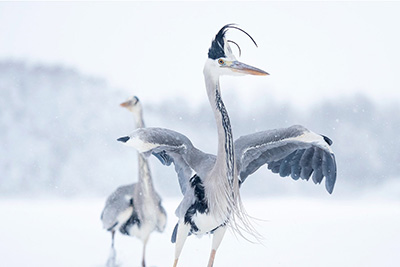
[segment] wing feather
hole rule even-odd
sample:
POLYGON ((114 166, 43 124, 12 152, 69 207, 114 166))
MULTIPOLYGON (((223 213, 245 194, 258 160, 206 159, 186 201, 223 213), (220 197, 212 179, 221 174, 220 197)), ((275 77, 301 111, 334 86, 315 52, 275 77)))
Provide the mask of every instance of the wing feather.
POLYGON ((290 162, 291 170, 291 175, 292 179, 297 180, 300 178, 301 168, 299 164, 300 159, 305 150, 301 149, 295 151, 293 157, 290 162))
POLYGON ((215 162, 215 156, 205 153, 194 147, 190 140, 184 135, 168 129, 148 127, 150 128, 140 128, 131 133, 129 136, 117 139, 124 142, 128 145, 132 146, 140 152, 147 156, 153 155, 159 159, 161 163, 167 166, 171 165, 173 162, 178 178, 182 193, 185 194, 189 186, 189 180, 195 172, 201 174, 215 162))
POLYGON ((258 170, 262 165, 267 164, 269 169, 274 173, 278 173, 283 177, 290 176, 295 180, 301 178, 308 181, 311 175, 314 183, 320 184, 325 176, 325 187, 330 194, 333 190, 336 178, 336 167, 335 158, 330 146, 332 142, 329 138, 314 133, 301 126, 296 125, 291 127, 260 132, 240 137, 235 142, 235 150, 237 162, 237 168, 242 184, 248 176, 258 170))
MULTIPOLYGON (((335 157, 330 147, 332 141, 327 137, 316 134, 301 126, 292 126, 292 127, 259 132, 241 137, 235 141, 236 166, 242 183, 253 173, 266 164, 271 171, 283 177, 290 176, 295 180, 301 179, 308 180, 312 176, 313 183, 320 184, 325 176, 325 186, 328 192, 332 194, 336 179, 336 166, 335 157)), ((164 165, 174 164, 177 173, 183 195, 189 187, 189 180, 195 171, 201 177, 210 171, 214 165, 216 159, 215 155, 207 154, 197 149, 186 136, 171 130, 160 128, 139 128, 128 137, 118 139, 134 147, 146 155, 154 154, 164 165)))

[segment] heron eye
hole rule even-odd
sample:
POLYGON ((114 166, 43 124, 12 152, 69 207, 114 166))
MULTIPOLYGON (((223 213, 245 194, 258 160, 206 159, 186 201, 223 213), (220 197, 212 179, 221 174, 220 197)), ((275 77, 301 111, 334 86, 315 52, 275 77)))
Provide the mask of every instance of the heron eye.
POLYGON ((221 66, 222 65, 225 63, 223 59, 219 59, 218 62, 221 66))

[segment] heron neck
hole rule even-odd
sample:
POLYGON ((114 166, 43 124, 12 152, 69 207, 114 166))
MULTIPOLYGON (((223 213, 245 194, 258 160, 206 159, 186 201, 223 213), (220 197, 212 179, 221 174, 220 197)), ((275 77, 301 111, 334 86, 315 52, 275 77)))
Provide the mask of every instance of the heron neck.
POLYGON ((138 182, 142 194, 150 194, 154 192, 155 192, 151 175, 151 173, 147 159, 141 154, 138 154, 138 169, 139 169, 138 173, 139 177, 138 182))
POLYGON ((136 124, 136 127, 139 128, 144 128, 145 126, 144 120, 143 119, 143 115, 141 110, 140 110, 136 112, 134 112, 134 116, 136 124))
POLYGON ((234 154, 233 137, 230 120, 226 109, 221 97, 219 78, 212 75, 208 72, 204 71, 205 78, 208 97, 215 117, 218 134, 218 148, 217 155, 216 166, 225 166, 226 176, 231 186, 233 182, 234 178, 234 154))
MULTIPOLYGON (((142 194, 146 194, 150 192, 154 192, 154 189, 151 174, 150 168, 148 162, 148 161, 141 153, 137 153, 138 157, 138 170, 139 180, 138 182, 140 186, 139 187, 142 194)), ((137 128, 141 128, 145 127, 145 124, 143 118, 142 112, 140 109, 139 111, 134 113, 136 125, 137 128)))

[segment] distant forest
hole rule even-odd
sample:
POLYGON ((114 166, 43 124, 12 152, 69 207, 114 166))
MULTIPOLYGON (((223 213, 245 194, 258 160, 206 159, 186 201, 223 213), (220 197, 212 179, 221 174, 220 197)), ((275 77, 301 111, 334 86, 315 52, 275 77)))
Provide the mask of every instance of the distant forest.
MULTIPOLYGON (((84 195, 101 196, 106 195, 119 185, 136 181, 136 151, 117 142, 117 138, 130 132, 135 128, 132 114, 117 105, 129 97, 124 90, 110 86, 105 79, 84 75, 74 69, 61 66, 32 65, 22 61, 1 61, 0 69, 0 195, 54 195, 69 196, 84 195)), ((235 138, 256 131, 301 124, 313 131, 328 136, 332 139, 338 167, 336 190, 345 194, 352 194, 357 189, 362 190, 383 184, 393 179, 399 179, 400 167, 400 143, 398 139, 400 127, 400 113, 399 102, 383 106, 362 95, 330 100, 311 107, 306 110, 295 110, 289 104, 275 102, 272 97, 260 101, 243 112, 240 108, 240 100, 233 94, 222 92, 232 122, 235 138)), ((196 146, 207 152, 215 153, 216 141, 215 123, 207 100, 200 106, 193 107, 181 99, 166 97, 166 101, 161 104, 143 102, 145 122, 149 126, 158 126, 174 129, 188 136, 196 146)), ((278 194, 294 192, 302 194, 325 194, 324 187, 280 177, 263 168, 257 172, 251 182, 246 182, 245 194, 250 195, 278 194)), ((173 168, 164 167, 155 159, 150 159, 156 186, 165 196, 178 196, 180 192, 173 168)))

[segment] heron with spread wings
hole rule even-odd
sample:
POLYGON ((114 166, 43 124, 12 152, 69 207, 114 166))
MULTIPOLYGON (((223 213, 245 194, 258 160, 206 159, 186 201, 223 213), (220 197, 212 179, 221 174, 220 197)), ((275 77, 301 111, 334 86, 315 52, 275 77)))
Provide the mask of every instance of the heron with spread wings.
POLYGON ((298 125, 285 128, 259 132, 243 136, 234 141, 229 117, 221 96, 221 90, 219 79, 220 75, 268 75, 266 71, 239 62, 232 53, 229 42, 235 43, 226 39, 226 33, 228 29, 236 29, 245 33, 256 44, 252 37, 234 24, 228 24, 221 28, 213 39, 203 71, 208 98, 215 118, 218 135, 218 144, 217 155, 208 154, 197 149, 187 137, 177 132, 162 128, 146 128, 138 129, 128 136, 122 137, 118 139, 147 156, 154 155, 165 165, 173 163, 178 176, 183 198, 175 212, 179 220, 172 235, 172 242, 176 242, 174 266, 177 266, 179 257, 188 234, 200 235, 207 234, 213 234, 212 247, 209 259, 208 266, 213 266, 215 255, 228 226, 240 234, 244 232, 254 233, 247 215, 242 206, 239 189, 249 175, 253 173, 266 163, 272 172, 279 173, 282 177, 289 176, 296 180, 300 178, 307 180, 312 176, 313 183, 320 183, 325 176, 325 186, 328 192, 332 193, 336 178, 336 167, 335 158, 330 146, 332 142, 329 138, 312 132, 303 127, 298 125))

